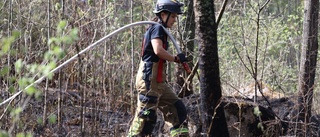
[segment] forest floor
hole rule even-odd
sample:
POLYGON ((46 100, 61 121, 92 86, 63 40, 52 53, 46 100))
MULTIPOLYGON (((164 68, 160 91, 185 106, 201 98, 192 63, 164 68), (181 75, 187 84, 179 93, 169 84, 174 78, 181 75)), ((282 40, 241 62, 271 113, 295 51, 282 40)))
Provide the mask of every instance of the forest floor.
MULTIPOLYGON (((59 97, 58 92, 51 91, 47 92, 47 97, 45 102, 43 97, 39 99, 31 98, 30 99, 21 113, 15 125, 12 124, 13 119, 10 114, 7 114, 0 120, 1 130, 10 131, 13 126, 15 126, 14 130, 11 132, 14 137, 17 133, 24 132, 31 132, 36 137, 76 137, 80 136, 115 137, 125 137, 133 115, 130 111, 130 104, 123 101, 119 101, 123 103, 116 103, 120 100, 112 100, 109 98, 103 98, 99 95, 92 95, 85 100, 81 108, 81 94, 75 91, 63 92, 60 99, 62 100, 60 104, 58 103, 59 97), (44 106, 46 106, 46 111, 44 111, 44 106), (46 122, 42 122, 44 118, 46 122), (108 106, 105 104, 112 104, 108 106), (83 121, 80 121, 82 117, 83 121), (47 102, 47 104, 43 103, 47 102), (57 106, 61 105, 61 107, 57 106)), ((189 129, 191 133, 195 133, 198 127, 200 121, 198 117, 199 111, 199 96, 194 96, 184 98, 183 101, 187 106, 190 120, 189 129)), ((157 124, 157 128, 155 128, 155 135, 162 137, 169 136, 167 128, 160 117, 157 124)), ((282 114, 286 113, 287 106, 292 104, 281 104, 277 103, 273 106, 284 106, 277 112, 282 114)), ((18 105, 24 102, 25 98, 21 97, 13 102, 13 104, 18 105)), ((0 108, 0 112, 3 112, 3 108, 0 108)))

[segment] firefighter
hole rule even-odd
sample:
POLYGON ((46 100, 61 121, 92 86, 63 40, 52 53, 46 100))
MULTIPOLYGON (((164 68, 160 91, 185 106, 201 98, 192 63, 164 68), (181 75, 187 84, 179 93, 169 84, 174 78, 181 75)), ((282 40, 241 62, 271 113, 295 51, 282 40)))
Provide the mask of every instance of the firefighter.
POLYGON ((167 35, 163 27, 171 28, 176 21, 178 15, 182 14, 181 8, 183 4, 176 0, 158 0, 155 7, 154 12, 156 16, 154 20, 162 25, 151 25, 147 30, 144 36, 142 47, 142 56, 136 78, 136 86, 138 93, 137 110, 128 132, 128 137, 153 136, 152 133, 157 120, 157 116, 156 112, 158 108, 162 113, 165 121, 171 124, 170 133, 172 137, 183 136, 188 136, 187 119, 187 112, 184 104, 173 91, 169 84, 165 81, 166 75, 166 69, 167 63, 171 62, 182 63, 188 61, 183 53, 181 53, 175 56, 171 54, 167 51, 168 47, 167 35))

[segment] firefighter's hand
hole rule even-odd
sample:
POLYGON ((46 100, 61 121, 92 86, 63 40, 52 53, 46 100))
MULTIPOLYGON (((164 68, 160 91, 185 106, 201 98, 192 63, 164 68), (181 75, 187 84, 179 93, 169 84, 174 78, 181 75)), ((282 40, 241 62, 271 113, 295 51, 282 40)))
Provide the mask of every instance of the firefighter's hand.
POLYGON ((176 57, 175 55, 175 59, 174 62, 178 63, 182 63, 187 62, 187 60, 185 54, 181 53, 179 53, 176 57))

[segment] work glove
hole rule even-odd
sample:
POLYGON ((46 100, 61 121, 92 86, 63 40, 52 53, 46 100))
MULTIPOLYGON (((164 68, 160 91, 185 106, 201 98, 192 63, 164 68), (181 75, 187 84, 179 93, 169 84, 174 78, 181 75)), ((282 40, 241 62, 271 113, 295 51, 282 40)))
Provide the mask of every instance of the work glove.
POLYGON ((181 53, 179 53, 176 57, 175 55, 175 59, 174 62, 178 63, 182 63, 187 62, 187 60, 185 54, 181 53))

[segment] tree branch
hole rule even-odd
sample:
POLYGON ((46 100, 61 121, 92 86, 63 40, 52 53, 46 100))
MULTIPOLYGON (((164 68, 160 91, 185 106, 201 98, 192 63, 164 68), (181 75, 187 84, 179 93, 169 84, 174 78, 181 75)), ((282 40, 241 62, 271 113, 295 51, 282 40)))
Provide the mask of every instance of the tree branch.
POLYGON ((218 26, 224 12, 227 4, 228 2, 228 0, 224 0, 223 4, 220 10, 216 21, 216 25, 218 26))

